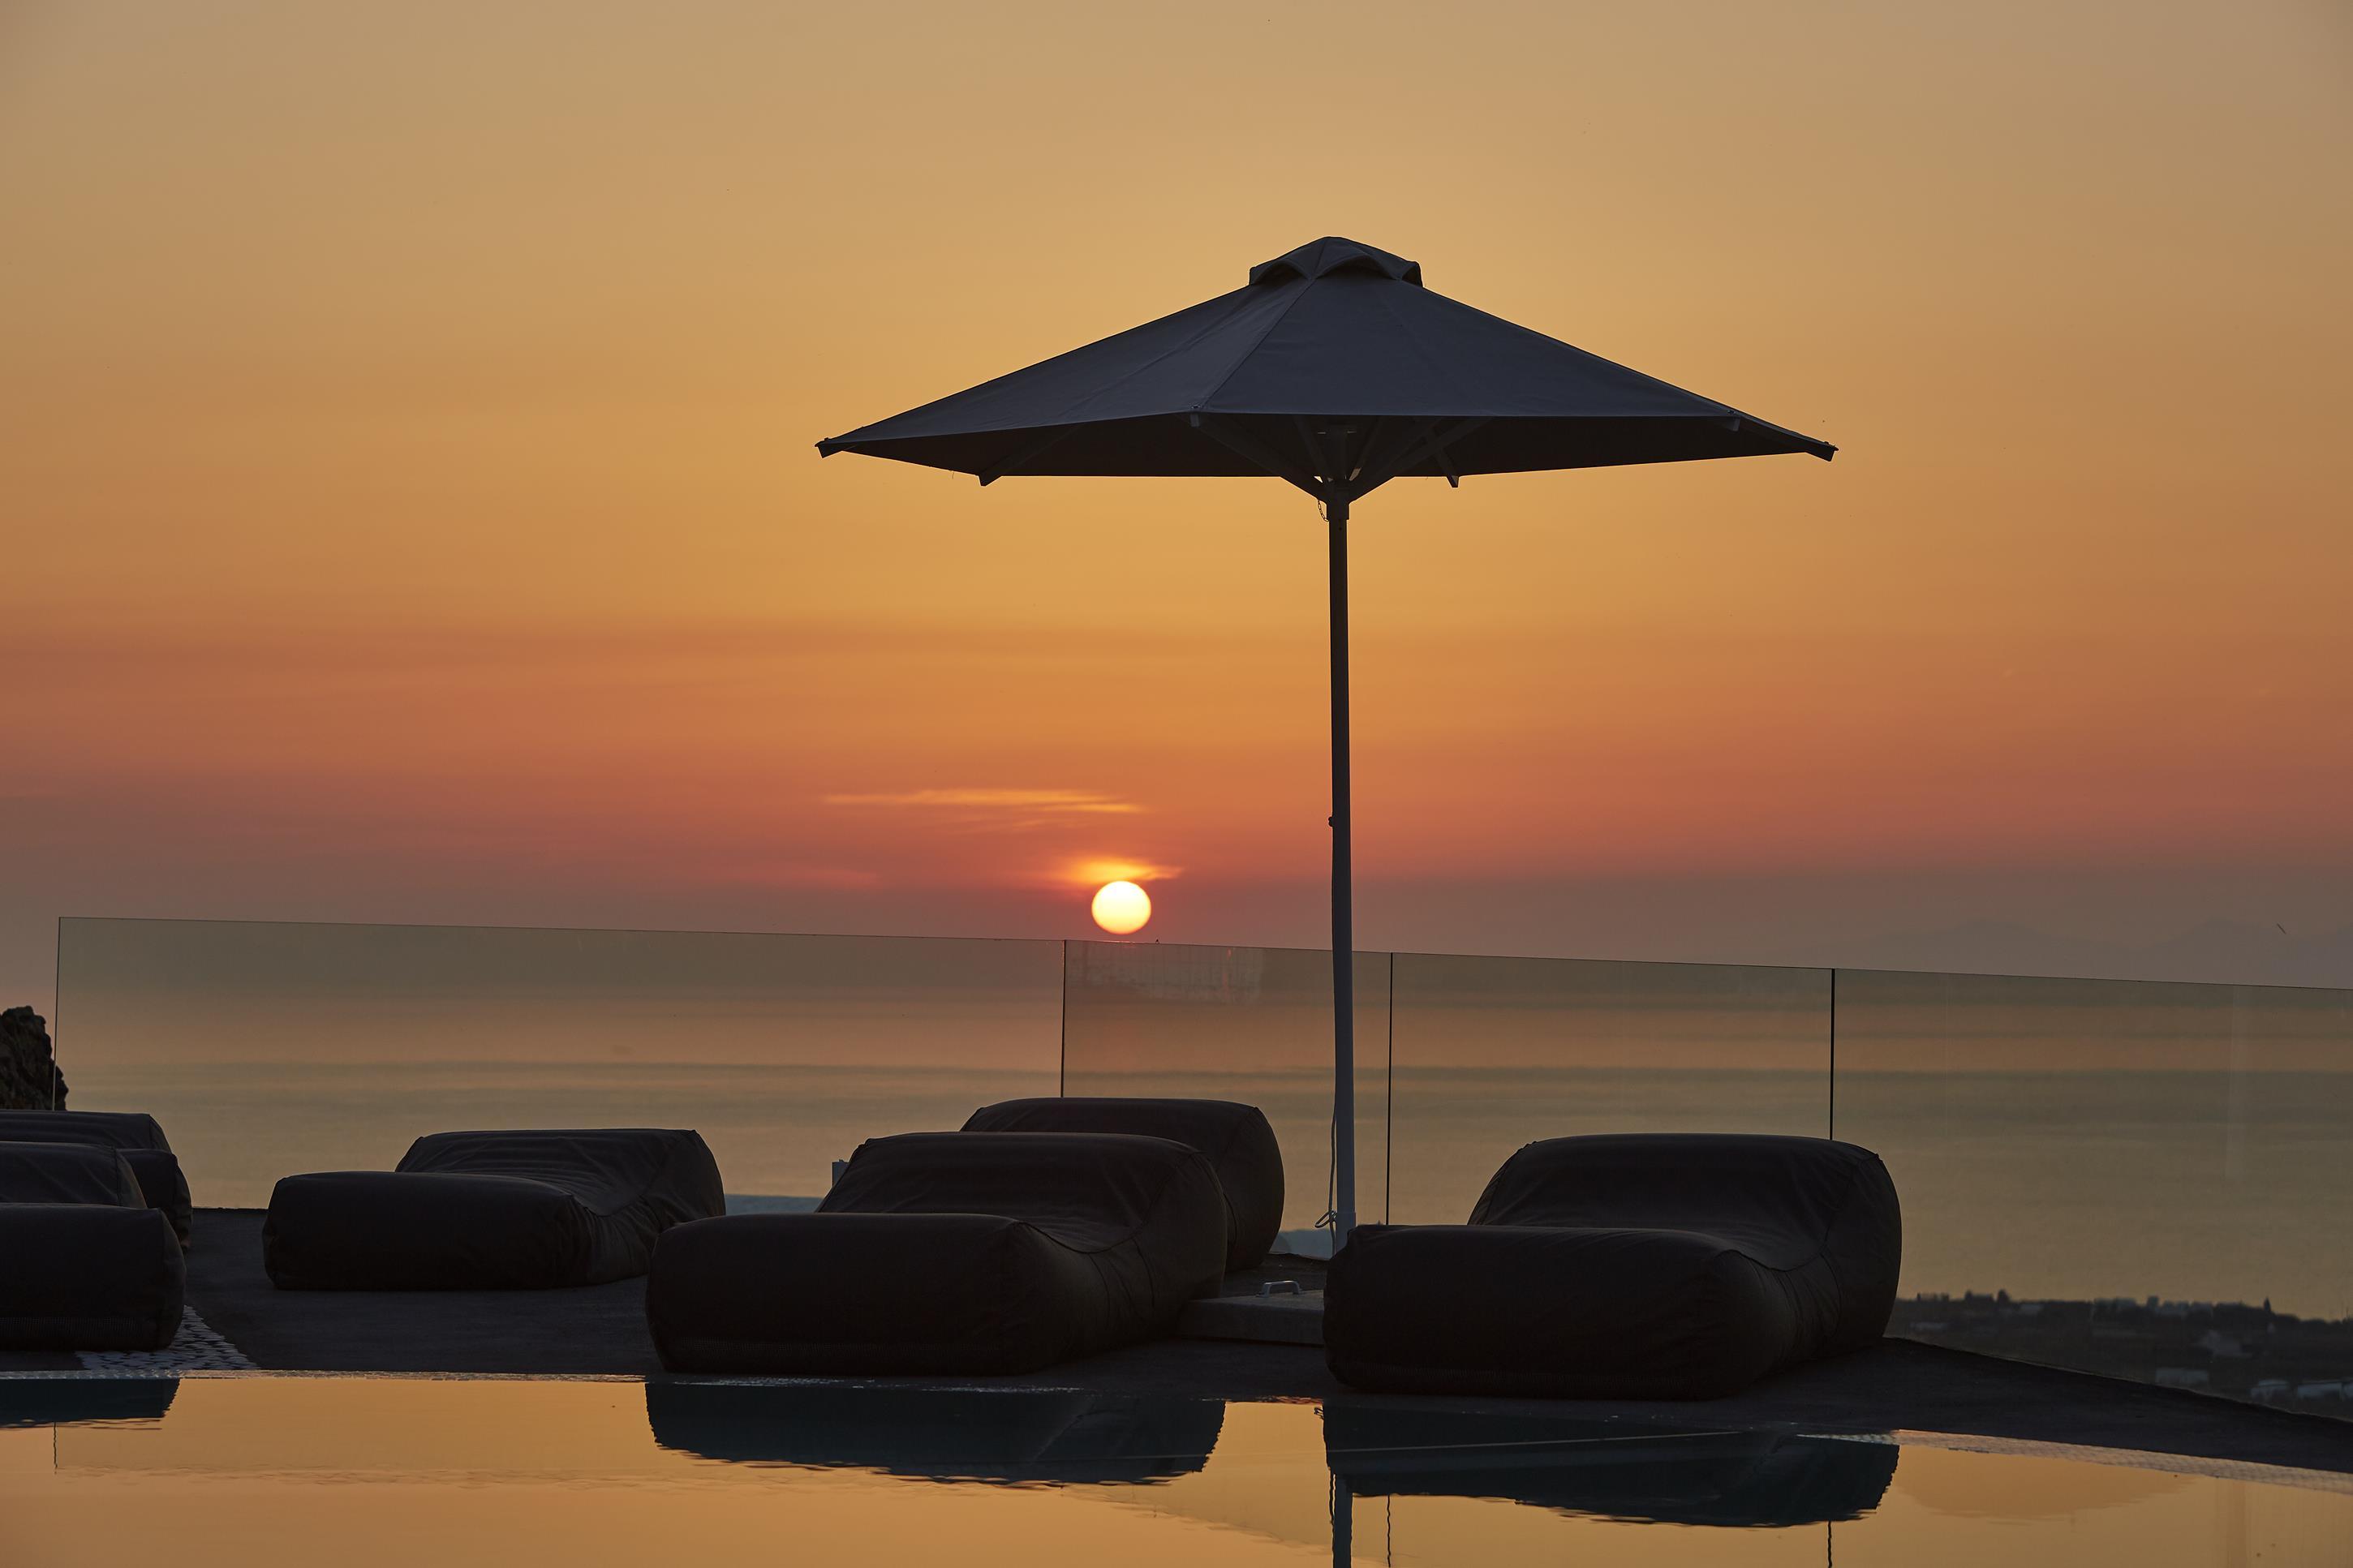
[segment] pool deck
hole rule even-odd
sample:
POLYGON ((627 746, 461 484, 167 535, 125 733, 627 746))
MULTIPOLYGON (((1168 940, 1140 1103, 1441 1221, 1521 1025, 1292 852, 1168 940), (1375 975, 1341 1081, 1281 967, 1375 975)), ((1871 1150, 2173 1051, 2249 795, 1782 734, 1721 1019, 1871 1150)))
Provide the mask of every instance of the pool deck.
MULTIPOLYGON (((2287 1467, 2353 1476, 2353 1424, 1890 1339, 1867 1351, 1792 1370, 1729 1399, 1707 1402, 1448 1400, 1450 1408, 1573 1412, 1581 1417, 1689 1427, 1695 1419, 1731 1427, 1832 1433, 1931 1432, 2287 1467)), ((259 1211, 199 1210, 189 1263, 188 1305, 257 1367, 267 1371, 662 1376, 643 1321, 641 1279, 565 1291, 413 1293, 279 1292, 261 1270, 259 1211)), ((1224 1398, 1323 1400, 1344 1394, 1316 1347, 1178 1338, 1138 1345, 1016 1377, 953 1379, 956 1386, 1029 1387, 1224 1398)), ((80 1371, 77 1356, 0 1352, 0 1373, 80 1371)), ((1315 1287, 1314 1261, 1288 1259, 1267 1272, 1315 1287)), ((945 1380, 875 1378, 859 1383, 934 1386, 945 1380)))

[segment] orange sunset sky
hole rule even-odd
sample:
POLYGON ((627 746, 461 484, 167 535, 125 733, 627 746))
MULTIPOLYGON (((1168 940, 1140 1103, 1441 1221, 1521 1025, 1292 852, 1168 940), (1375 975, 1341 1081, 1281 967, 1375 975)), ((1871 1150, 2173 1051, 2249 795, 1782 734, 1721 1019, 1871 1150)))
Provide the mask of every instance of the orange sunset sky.
POLYGON ((1894 939, 1999 920, 2070 942, 2145 945, 2219 918, 2304 940, 2353 924, 2353 13, 2329 0, 2121 4, 1248 6, 0 3, 0 1004, 47 1000, 56 916, 136 913, 1080 936, 1092 878, 1122 866, 1152 889, 1163 940, 1318 941, 1326 841, 1323 530, 1305 498, 1273 481, 971 479, 815 450, 815 440, 1240 285, 1250 265, 1328 232, 1418 258, 1433 289, 1841 446, 1833 465, 1796 458, 1388 486, 1354 522, 1359 937, 1366 947, 1877 963, 1894 939))

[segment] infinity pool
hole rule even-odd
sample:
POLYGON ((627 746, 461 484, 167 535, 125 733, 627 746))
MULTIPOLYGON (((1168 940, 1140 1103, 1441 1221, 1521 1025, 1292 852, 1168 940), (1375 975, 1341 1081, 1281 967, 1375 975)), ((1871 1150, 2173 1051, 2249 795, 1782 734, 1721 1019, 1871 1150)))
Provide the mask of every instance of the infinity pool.
POLYGON ((743 1563, 1153 1565, 1165 1563, 1642 1564, 2136 1565, 2353 1564, 2353 1488, 2345 1477, 2102 1455, 1970 1451, 1927 1433, 1863 1439, 1608 1422, 1394 1400, 1256 1404, 1038 1391, 959 1392, 733 1383, 247 1376, 206 1379, 0 1379, 0 1559, 14 1568, 115 1563, 372 1565, 743 1563))

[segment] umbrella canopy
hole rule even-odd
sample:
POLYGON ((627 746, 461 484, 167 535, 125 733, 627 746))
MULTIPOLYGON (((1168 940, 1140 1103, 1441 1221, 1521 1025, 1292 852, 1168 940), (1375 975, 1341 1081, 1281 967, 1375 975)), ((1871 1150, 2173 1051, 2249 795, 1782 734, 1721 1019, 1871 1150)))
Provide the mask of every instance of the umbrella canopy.
POLYGON ((1246 285, 1231 292, 818 444, 821 456, 846 450, 975 475, 984 486, 1007 476, 1280 477, 1322 500, 1329 530, 1332 637, 1334 1005, 1335 1015, 1333 1224, 1343 1237, 1354 1223, 1353 1015, 1345 530, 1351 503, 1391 479, 1558 469, 1791 453, 1831 458, 1834 447, 1462 304, 1424 288, 1419 265, 1363 243, 1327 236, 1250 269, 1246 285))
POLYGON ((1196 477, 1280 474, 1324 494, 1329 469, 1346 458, 1353 495, 1397 475, 1442 477, 1799 452, 1829 458, 1833 447, 1451 300, 1422 286, 1419 265, 1355 241, 1327 237, 1252 268, 1244 288, 819 444, 819 452, 853 451, 976 475, 985 483, 1013 475, 1196 477), (1345 451, 1332 450, 1337 432, 1302 426, 1338 417, 1348 423, 1345 451))

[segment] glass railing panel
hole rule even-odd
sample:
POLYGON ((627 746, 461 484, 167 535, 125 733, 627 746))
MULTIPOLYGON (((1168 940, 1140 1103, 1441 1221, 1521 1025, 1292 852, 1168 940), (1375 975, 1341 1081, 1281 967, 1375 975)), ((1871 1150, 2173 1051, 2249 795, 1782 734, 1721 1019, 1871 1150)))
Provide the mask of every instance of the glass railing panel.
MULTIPOLYGON (((1072 1095, 1156 1095, 1214 1098, 1253 1103, 1267 1113, 1284 1153, 1286 1232, 1307 1233, 1326 1209, 1331 1181, 1334 1048, 1331 956, 1321 950, 1209 947, 1156 943, 1072 942, 1069 946, 1064 1035, 1064 1091, 1072 1095)), ((1389 955, 1357 953, 1354 976, 1358 1218, 1377 1221, 1385 1213, 1389 955)), ((1296 1233, 1285 1240, 1295 1250, 1312 1249, 1321 1238, 1296 1233)))
POLYGON ((76 919, 61 922, 57 1054, 72 1110, 148 1110, 162 1121, 202 1206, 259 1206, 279 1176, 303 1171, 390 1167, 417 1134, 455 1128, 658 1124, 698 1128, 713 1148, 731 1195, 812 1201, 828 1188, 831 1165, 869 1135, 955 1127, 980 1103, 1057 1089, 1060 942, 528 929, 76 919))
POLYGON ((1396 971, 1390 1188, 1392 1218, 1399 1223, 1462 1223, 1493 1171, 1520 1145, 1543 1138, 1619 1131, 1750 1131, 1822 1136, 1829 1126, 1830 974, 1825 970, 1399 953, 1396 971))
POLYGON ((1905 1263, 1895 1332, 1973 1349, 2344 1415, 2353 1364, 2353 1257, 2342 1245, 2343 1216, 2353 1210, 2353 993, 2284 988, 1840 971, 1835 1132, 1884 1157, 1904 1200, 1905 1263))

